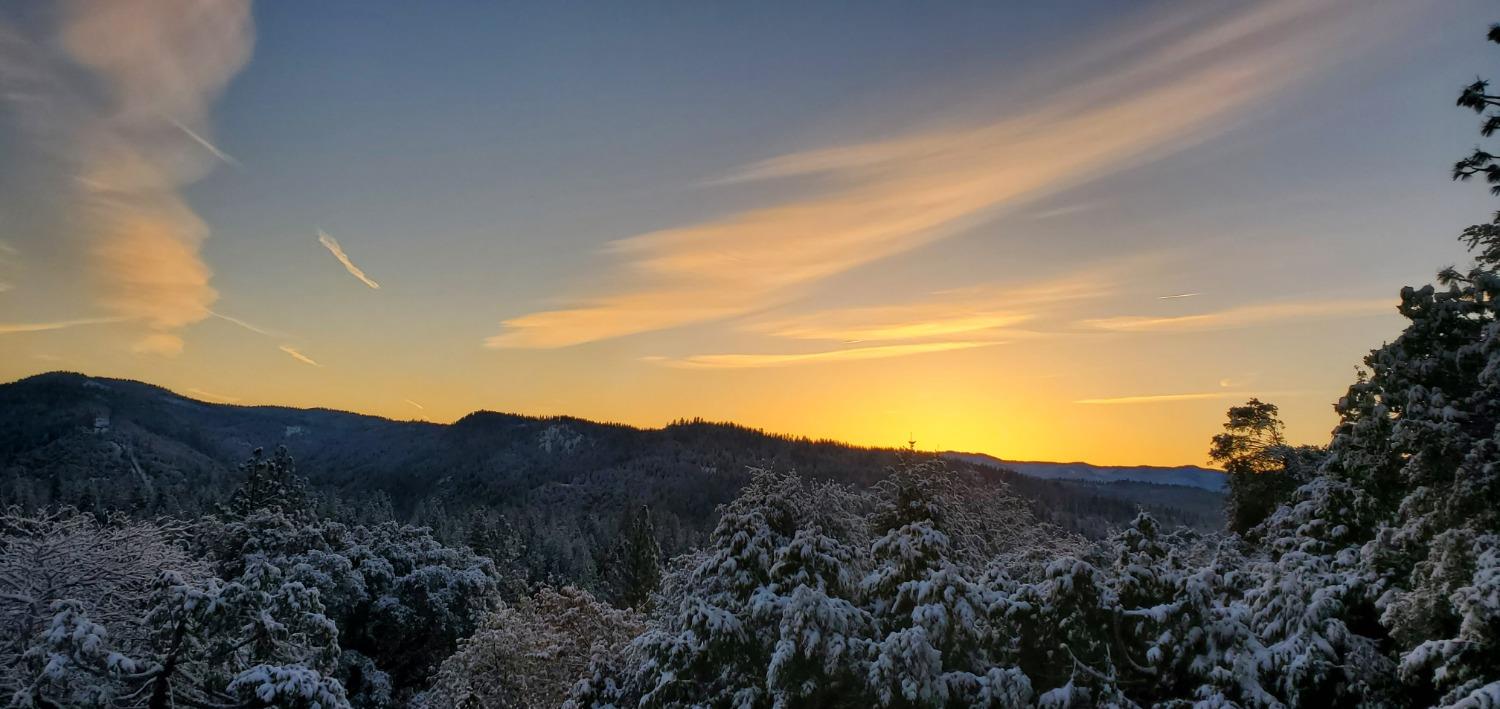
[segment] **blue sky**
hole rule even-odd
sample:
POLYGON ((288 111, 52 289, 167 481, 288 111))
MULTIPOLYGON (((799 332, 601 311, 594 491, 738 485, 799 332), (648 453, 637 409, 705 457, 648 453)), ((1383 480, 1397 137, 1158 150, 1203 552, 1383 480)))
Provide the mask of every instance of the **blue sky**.
POLYGON ((1253 394, 1279 402, 1296 438, 1323 439, 1360 355, 1399 332, 1395 292, 1465 258, 1453 236, 1494 209, 1481 186, 1450 184, 1446 170, 1477 141, 1477 117, 1451 107, 1458 88, 1494 63, 1481 2, 1316 2, 653 4, 262 3, 190 23, 173 3, 147 3, 100 20, 90 5, 20 3, 0 9, 1 148, 17 158, 1 166, 0 375, 11 378, 58 368, 143 379, 222 401, 326 406, 447 421, 477 407, 654 424, 698 414, 794 433, 892 445, 906 440, 1014 457, 1162 463, 1198 462, 1227 405, 1253 394), (97 225, 101 208, 116 225, 142 214, 173 224, 146 244, 97 225), (122 155, 150 178, 127 190, 96 179, 122 155), (326 232, 378 289, 352 276, 318 239, 326 232), (183 274, 170 288, 130 274, 183 274))

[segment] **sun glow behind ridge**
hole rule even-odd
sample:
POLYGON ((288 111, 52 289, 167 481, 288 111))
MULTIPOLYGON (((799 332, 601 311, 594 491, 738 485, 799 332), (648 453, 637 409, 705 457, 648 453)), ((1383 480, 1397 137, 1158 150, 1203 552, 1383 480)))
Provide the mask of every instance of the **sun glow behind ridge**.
POLYGON ((60 368, 158 383, 209 402, 334 407, 398 418, 450 421, 479 408, 653 425, 695 416, 859 444, 973 450, 1010 458, 1165 464, 1198 463, 1227 406, 1254 395, 1277 400, 1296 440, 1325 440, 1331 412, 1361 355, 1399 330, 1395 289, 1459 258, 1446 244, 1392 247, 1400 237, 1448 218, 1470 196, 1408 166, 1442 162, 1398 124, 1345 126, 1325 106, 1376 100, 1409 102, 1439 74, 1474 63, 1431 44, 1388 41, 1415 24, 1469 27, 1468 10, 1346 0, 1266 0, 1215 7, 1170 0, 1139 8, 1109 7, 1048 25, 1013 7, 836 11, 827 27, 789 7, 731 23, 701 7, 672 18, 624 17, 617 36, 570 35, 555 48, 522 41, 537 26, 581 28, 577 17, 491 11, 370 25, 368 37, 309 42, 305 29, 333 26, 334 15, 242 2, 151 5, 151 13, 70 2, 54 15, 0 10, 0 275, 0 376, 11 379, 60 368), (1357 169, 1366 197, 1345 200, 1343 162, 1354 143, 1383 146, 1357 169), (413 40, 418 27, 456 37, 441 46, 413 40), (734 60, 763 45, 766 64, 734 60))

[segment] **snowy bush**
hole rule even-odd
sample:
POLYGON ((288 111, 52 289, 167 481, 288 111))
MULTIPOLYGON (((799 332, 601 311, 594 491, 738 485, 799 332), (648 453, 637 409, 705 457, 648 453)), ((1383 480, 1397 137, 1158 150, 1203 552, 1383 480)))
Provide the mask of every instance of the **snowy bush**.
POLYGON ((534 595, 487 615, 473 635, 460 643, 458 650, 442 664, 427 699, 433 706, 530 707, 556 707, 563 702, 572 686, 593 669, 617 668, 626 645, 644 628, 637 614, 608 607, 577 587, 557 589, 543 588, 534 595))

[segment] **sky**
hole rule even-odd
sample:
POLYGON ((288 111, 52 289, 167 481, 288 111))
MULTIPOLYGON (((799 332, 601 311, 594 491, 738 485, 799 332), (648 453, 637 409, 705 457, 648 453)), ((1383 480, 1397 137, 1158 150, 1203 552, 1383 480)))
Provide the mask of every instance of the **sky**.
POLYGON ((147 381, 208 402, 324 407, 442 423, 482 409, 659 426, 693 416, 855 444, 977 451, 1009 459, 1200 465, 1228 407, 1254 396, 1279 404, 1292 441, 1324 444, 1363 355, 1399 334, 1398 290, 1468 259, 1455 235, 1496 209, 1482 185, 1450 183, 1448 169, 1478 142, 1478 117, 1452 106, 1460 87, 1500 64, 1484 34, 1494 15, 1480 0, 1311 0, 1006 3, 484 3, 169 1, 110 3, 22 1, 0 5, 0 381, 58 369, 147 381))

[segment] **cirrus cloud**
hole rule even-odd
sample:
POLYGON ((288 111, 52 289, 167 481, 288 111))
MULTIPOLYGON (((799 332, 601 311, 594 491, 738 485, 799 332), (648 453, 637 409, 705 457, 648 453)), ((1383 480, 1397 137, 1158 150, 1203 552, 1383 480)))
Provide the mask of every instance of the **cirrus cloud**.
POLYGON ((132 349, 171 356, 182 350, 181 329, 207 318, 218 294, 210 284, 212 273, 199 252, 210 229, 183 200, 181 189, 209 173, 218 162, 229 158, 209 141, 209 106, 250 57, 254 40, 249 0, 153 0, 127 3, 62 2, 57 42, 30 42, 0 25, 0 88, 41 150, 72 176, 65 215, 80 240, 99 306, 122 319, 138 322, 147 331, 132 349), (75 75, 81 66, 91 81, 79 81, 75 75))
POLYGON ((789 302, 820 280, 939 240, 1004 210, 1182 149, 1221 132, 1243 114, 1330 61, 1330 34, 1358 30, 1351 18, 1375 24, 1384 16, 1380 8, 1339 0, 1276 0, 1238 6, 1211 22, 1136 34, 1127 47, 1110 47, 1104 71, 1074 84, 1054 76, 1064 88, 1020 111, 961 126, 912 131, 891 139, 799 152, 745 166, 722 182, 808 177, 811 189, 789 200, 697 223, 629 237, 612 243, 605 252, 620 262, 623 286, 577 299, 571 306, 528 313, 504 320, 502 331, 484 342, 494 348, 555 348, 741 315, 789 302))
POLYGON ((1395 312, 1396 302, 1390 299, 1337 299, 1278 302, 1241 306, 1217 311, 1187 315, 1151 317, 1147 316, 1122 316, 1084 320, 1083 324, 1090 328, 1119 332, 1195 332, 1234 329, 1296 321, 1370 315, 1395 312))
POLYGON ((694 355, 680 358, 650 357, 648 361, 671 367, 695 369, 742 369, 780 367, 797 365, 881 359, 986 347, 1005 344, 999 341, 959 341, 875 346, 803 353, 723 354, 694 355))

